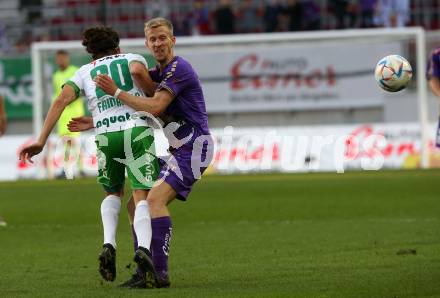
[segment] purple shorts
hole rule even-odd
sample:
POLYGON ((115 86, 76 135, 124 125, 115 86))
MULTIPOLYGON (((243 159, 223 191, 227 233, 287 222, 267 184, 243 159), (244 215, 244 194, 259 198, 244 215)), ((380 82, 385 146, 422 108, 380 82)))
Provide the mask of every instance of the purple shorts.
POLYGON ((176 198, 183 201, 186 200, 191 190, 194 183, 201 178, 201 174, 206 170, 212 160, 214 151, 213 139, 208 135, 201 139, 196 139, 195 141, 189 142, 176 149, 170 149, 170 155, 164 158, 159 158, 160 170, 158 179, 161 179, 168 183, 177 193, 176 198))

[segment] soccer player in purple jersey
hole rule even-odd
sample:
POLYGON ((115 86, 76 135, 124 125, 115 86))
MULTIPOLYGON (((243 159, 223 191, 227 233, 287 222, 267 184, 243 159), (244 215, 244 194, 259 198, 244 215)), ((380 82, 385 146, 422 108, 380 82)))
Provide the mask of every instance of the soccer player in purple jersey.
MULTIPOLYGON (((146 45, 159 64, 154 69, 150 70, 150 75, 154 82, 158 83, 155 93, 151 98, 132 96, 128 93, 120 90, 109 76, 99 75, 95 81, 97 86, 107 93, 116 97, 127 105, 139 111, 144 111, 163 119, 170 119, 179 124, 170 141, 170 147, 171 159, 162 165, 158 180, 149 193, 147 199, 152 221, 152 236, 151 247, 155 269, 155 272, 145 272, 154 276, 155 287, 168 287, 170 283, 168 276, 168 255, 170 244, 172 227, 170 215, 167 205, 175 199, 186 200, 194 183, 198 180, 211 161, 213 153, 213 141, 209 132, 207 115, 203 93, 198 77, 190 64, 181 57, 174 55, 174 46, 176 39, 173 34, 173 27, 170 21, 163 18, 155 18, 145 24, 146 45)), ((148 281, 148 277, 142 277, 141 283, 136 275, 124 285, 130 287, 143 287, 148 281)), ((139 276, 144 273, 140 272, 139 276)))
MULTIPOLYGON (((439 100, 440 98, 440 47, 438 47, 431 52, 430 58, 428 62, 427 71, 427 78, 429 82, 429 85, 432 91, 437 97, 439 100)), ((440 148, 440 118, 439 116, 438 128, 437 126, 436 137, 436 146, 440 148)))

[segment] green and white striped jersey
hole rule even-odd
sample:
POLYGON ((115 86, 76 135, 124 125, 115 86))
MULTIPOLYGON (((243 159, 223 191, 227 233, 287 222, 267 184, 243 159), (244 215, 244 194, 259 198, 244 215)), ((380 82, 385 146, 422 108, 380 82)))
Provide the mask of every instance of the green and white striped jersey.
POLYGON ((133 120, 131 116, 136 111, 122 102, 110 95, 105 94, 105 92, 96 86, 93 80, 98 74, 108 74, 115 82, 118 87, 122 90, 137 96, 145 96, 144 92, 136 86, 129 70, 130 63, 135 62, 139 62, 143 64, 148 68, 146 60, 141 56, 137 54, 128 53, 126 54, 118 54, 104 57, 82 66, 66 84, 72 85, 78 97, 82 94, 87 101, 88 108, 92 115, 96 134, 125 130, 137 126, 147 126, 146 121, 134 116, 133 120))

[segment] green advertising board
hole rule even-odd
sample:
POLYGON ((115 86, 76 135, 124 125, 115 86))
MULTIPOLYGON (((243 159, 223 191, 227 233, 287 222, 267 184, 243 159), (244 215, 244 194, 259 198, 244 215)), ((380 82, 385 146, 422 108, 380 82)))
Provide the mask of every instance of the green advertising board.
POLYGON ((0 94, 4 96, 6 111, 9 119, 27 119, 32 118, 32 87, 31 64, 30 57, 24 58, 0 58, 0 94))
MULTIPOLYGON (((33 98, 31 65, 31 61, 30 57, 23 57, 21 58, 0 58, 0 95, 3 95, 5 99, 5 105, 8 119, 32 119, 32 106, 33 98)), ((80 54, 82 55, 72 55, 72 63, 77 66, 90 62, 89 56, 80 54)), ((144 55, 149 65, 154 65, 155 62, 151 55, 144 55)), ((54 62, 51 58, 47 63, 52 65, 55 70, 54 62)), ((49 95, 48 99, 52 99, 52 95, 49 95)))

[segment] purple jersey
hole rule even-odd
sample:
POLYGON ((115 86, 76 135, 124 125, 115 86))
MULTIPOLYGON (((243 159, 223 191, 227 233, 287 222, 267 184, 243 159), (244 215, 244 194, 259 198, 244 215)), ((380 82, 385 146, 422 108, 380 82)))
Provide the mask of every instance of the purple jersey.
POLYGON ((189 62, 180 57, 175 56, 167 66, 161 72, 159 64, 155 68, 148 70, 153 81, 159 83, 156 91, 165 89, 174 95, 174 99, 167 108, 164 114, 167 116, 172 116, 173 120, 184 124, 175 132, 176 137, 180 139, 188 135, 193 131, 195 137, 202 135, 209 135, 208 120, 203 92, 199 79, 189 62))
POLYGON ((428 60, 427 72, 426 74, 428 79, 429 79, 433 78, 431 77, 440 78, 440 47, 432 51, 431 54, 429 61, 428 60))
POLYGON ((161 161, 161 170, 159 176, 159 180, 164 180, 176 191, 178 199, 185 200, 189 194, 194 183, 199 179, 201 174, 205 171, 212 159, 213 155, 213 142, 208 127, 208 121, 204 98, 200 82, 197 75, 190 64, 182 58, 177 56, 161 71, 159 65, 149 71, 150 75, 153 81, 159 83, 156 91, 165 89, 174 95, 174 99, 164 112, 165 116, 171 117, 173 121, 179 122, 182 125, 173 133, 177 139, 182 140, 192 134, 191 138, 181 146, 174 147, 171 142, 170 155, 166 161, 161 161))

